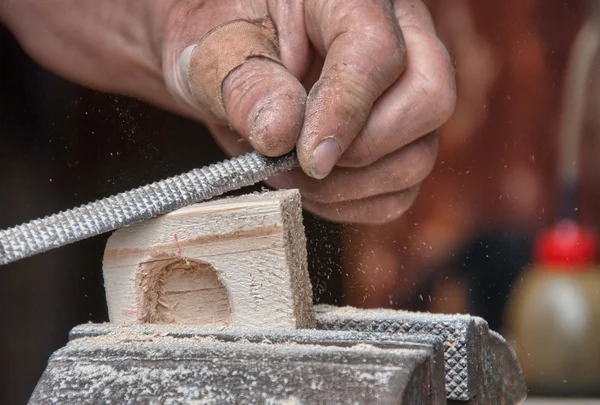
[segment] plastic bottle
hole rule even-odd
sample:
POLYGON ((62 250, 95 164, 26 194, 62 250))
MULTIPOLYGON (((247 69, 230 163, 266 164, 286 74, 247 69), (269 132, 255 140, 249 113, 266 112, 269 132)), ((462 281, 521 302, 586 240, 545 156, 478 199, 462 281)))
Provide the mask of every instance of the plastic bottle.
POLYGON ((534 259, 531 267, 522 272, 522 281, 515 284, 509 298, 505 320, 506 332, 522 366, 529 389, 532 394, 549 395, 587 396, 600 394, 600 270, 596 262, 597 240, 594 233, 579 226, 574 221, 566 220, 540 234, 534 244, 534 259))

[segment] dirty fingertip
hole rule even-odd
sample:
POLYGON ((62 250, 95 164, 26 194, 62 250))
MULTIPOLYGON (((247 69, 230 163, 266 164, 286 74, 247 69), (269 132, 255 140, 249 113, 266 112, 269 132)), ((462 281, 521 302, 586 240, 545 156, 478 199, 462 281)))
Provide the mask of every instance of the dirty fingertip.
POLYGON ((294 149, 302 128, 306 98, 306 92, 299 82, 290 80, 278 89, 273 89, 267 97, 256 104, 248 118, 248 137, 253 147, 262 154, 269 156, 279 156, 287 153, 294 149))

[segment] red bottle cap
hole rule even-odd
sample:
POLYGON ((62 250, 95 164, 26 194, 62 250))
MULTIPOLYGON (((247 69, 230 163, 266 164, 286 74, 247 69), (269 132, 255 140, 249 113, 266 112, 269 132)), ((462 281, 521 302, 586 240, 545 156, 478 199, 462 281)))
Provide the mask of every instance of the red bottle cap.
POLYGON ((549 270, 568 271, 583 271, 588 269, 596 262, 597 246, 597 237, 591 230, 583 228, 570 220, 563 220, 551 228, 542 232, 535 241, 534 252, 535 261, 541 266, 549 270))

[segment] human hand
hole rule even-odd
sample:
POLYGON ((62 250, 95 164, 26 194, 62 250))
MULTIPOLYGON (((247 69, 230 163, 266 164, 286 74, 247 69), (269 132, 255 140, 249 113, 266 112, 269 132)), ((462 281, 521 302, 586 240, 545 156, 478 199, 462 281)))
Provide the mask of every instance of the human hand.
POLYGON ((437 136, 432 132, 451 116, 456 99, 452 65, 445 48, 436 36, 431 17, 420 0, 306 0, 288 1, 266 0, 102 0, 6 0, 0 4, 0 17, 31 56, 43 65, 69 79, 100 90, 131 95, 205 123, 226 153, 236 155, 253 148, 266 155, 277 156, 296 148, 302 168, 274 177, 267 182, 274 187, 301 189, 305 208, 327 219, 344 222, 371 223, 387 222, 403 214, 414 202, 421 182, 432 169, 437 151, 437 136), (240 30, 227 30, 233 20, 253 21, 240 30), (228 51, 247 52, 241 60, 228 51))

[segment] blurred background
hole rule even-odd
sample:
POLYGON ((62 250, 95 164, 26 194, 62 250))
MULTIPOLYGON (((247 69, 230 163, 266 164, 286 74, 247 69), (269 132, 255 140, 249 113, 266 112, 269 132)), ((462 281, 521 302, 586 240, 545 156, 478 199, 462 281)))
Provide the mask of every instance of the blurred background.
MULTIPOLYGON (((452 119, 440 129, 441 145, 438 160, 413 209, 401 219, 384 226, 339 226, 305 214, 310 266, 316 302, 363 307, 384 307, 450 313, 469 313, 484 317, 492 328, 507 335, 517 351, 534 395, 597 396, 600 382, 600 286, 595 277, 595 230, 600 227, 600 138, 599 133, 600 87, 595 79, 600 63, 594 53, 585 60, 574 45, 587 21, 598 20, 595 7, 581 0, 507 0, 495 2, 472 0, 432 0, 428 2, 441 36, 455 61, 458 86, 458 106, 452 119), (588 230, 566 228, 572 244, 580 260, 555 258, 565 232, 539 248, 539 233, 552 228, 566 215, 588 230), (582 146, 575 159, 562 158, 568 110, 580 118, 571 135, 582 146), (546 347, 540 357, 526 344, 554 334, 565 339, 558 347, 546 347), (589 61, 582 90, 569 91, 573 71, 582 76, 575 59, 589 61), (562 300, 562 289, 545 291, 549 278, 569 288, 570 300, 562 300), (558 366, 542 361, 564 351, 571 361, 558 366), (556 314, 564 310, 563 320, 580 319, 576 327, 565 321, 543 318, 547 311, 556 314), (576 183, 564 181, 564 167, 577 167, 576 183), (573 369, 584 370, 590 381, 574 378, 573 369), (563 271, 544 271, 547 266, 567 269, 563 271), (580 357, 568 355, 577 346, 580 357), (540 293, 546 300, 532 297, 540 293)), ((0 28, 0 229, 224 159, 204 127, 134 100, 93 92, 64 81, 36 65, 24 54, 9 32, 0 28)), ((102 254, 108 235, 104 235, 3 267, 0 272, 0 404, 25 404, 52 352, 66 343, 68 330, 79 323, 108 321, 101 271, 102 254)), ((592 44, 600 31, 582 42, 592 44)))

